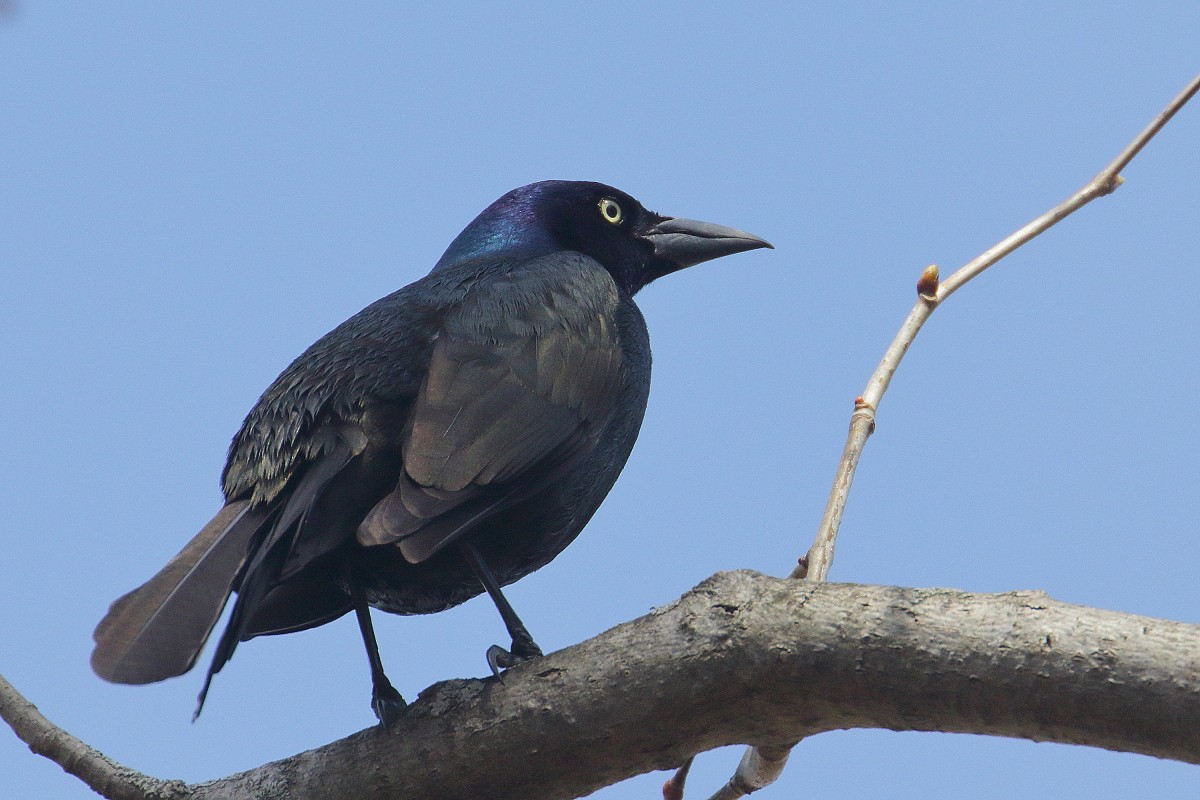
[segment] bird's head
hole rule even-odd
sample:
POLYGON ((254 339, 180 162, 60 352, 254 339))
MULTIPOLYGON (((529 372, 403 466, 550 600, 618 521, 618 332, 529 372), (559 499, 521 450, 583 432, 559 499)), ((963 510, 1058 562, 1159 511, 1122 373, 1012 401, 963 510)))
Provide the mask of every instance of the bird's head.
POLYGON ((719 257, 771 245, 763 239, 729 227, 688 219, 664 216, 649 210, 628 194, 602 183, 574 181, 543 181, 514 189, 494 202, 457 236, 434 269, 481 259, 531 258, 561 250, 578 251, 596 260, 610 272, 617 284, 632 294, 663 275, 719 257))

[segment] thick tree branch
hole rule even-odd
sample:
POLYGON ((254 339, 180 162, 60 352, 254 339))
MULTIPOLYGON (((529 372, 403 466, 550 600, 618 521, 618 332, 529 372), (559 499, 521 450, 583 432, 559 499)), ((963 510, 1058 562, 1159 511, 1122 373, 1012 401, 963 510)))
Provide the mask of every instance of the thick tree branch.
MULTIPOLYGON (((372 728, 318 749, 211 783, 185 787, 172 796, 198 800, 295 797, 364 800, 410 796, 426 798, 573 798, 640 772, 676 766, 691 754, 734 742, 774 747, 820 732, 854 727, 978 733, 1089 745, 1200 763, 1200 627, 1062 604, 1036 592, 982 595, 942 589, 909 589, 782 580, 743 571, 717 575, 669 606, 572 647, 509 671, 503 684, 493 680, 451 681, 427 689, 393 731, 372 728)), ((12 725, 12 704, 5 700, 2 711, 12 725)))

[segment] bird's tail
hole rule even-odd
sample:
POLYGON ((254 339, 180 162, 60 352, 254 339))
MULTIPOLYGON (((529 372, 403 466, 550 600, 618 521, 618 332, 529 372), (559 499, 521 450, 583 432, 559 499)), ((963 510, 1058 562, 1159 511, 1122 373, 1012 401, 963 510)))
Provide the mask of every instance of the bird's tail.
POLYGON ((101 678, 115 683, 146 684, 183 674, 193 666, 223 608, 246 558, 249 541, 267 519, 268 511, 260 505, 252 509, 247 500, 227 504, 161 571, 141 586, 114 601, 92 635, 96 643, 91 659, 92 668, 101 678))

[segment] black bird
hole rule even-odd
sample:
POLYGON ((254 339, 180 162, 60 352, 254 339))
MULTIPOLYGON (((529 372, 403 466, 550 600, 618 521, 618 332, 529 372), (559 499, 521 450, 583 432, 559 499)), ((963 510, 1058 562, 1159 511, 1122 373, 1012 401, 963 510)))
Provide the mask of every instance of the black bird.
POLYGON ((427 276, 365 308, 313 344, 267 388, 232 441, 222 478, 226 506, 151 580, 115 601, 94 632, 93 670, 107 681, 142 685, 182 674, 192 667, 232 591, 238 596, 198 699, 198 715, 211 681, 242 640, 316 627, 355 611, 372 669, 372 708, 384 725, 395 721, 405 702, 383 674, 368 607, 399 614, 424 614, 445 610, 487 590, 513 639, 509 651, 493 645, 486 654, 494 672, 542 653, 499 589, 553 560, 584 527, 614 483, 634 446, 648 398, 651 362, 647 330, 633 297, 646 284, 671 272, 721 256, 772 245, 734 228, 655 214, 618 189, 592 182, 543 181, 513 190, 493 203, 459 234, 427 276))

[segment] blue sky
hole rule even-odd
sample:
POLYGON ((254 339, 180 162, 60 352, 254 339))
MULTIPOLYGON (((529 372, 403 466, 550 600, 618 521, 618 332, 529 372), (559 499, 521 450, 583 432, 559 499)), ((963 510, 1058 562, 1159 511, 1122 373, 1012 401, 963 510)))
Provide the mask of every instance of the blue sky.
MULTIPOLYGON (((582 537, 551 565, 509 589, 509 597, 544 648, 559 649, 671 600, 715 571, 740 567, 785 575, 813 535, 856 395, 909 307, 917 274, 930 262, 947 272, 1076 189, 1101 167, 1200 69, 1197 3, 645 4, 413 7, 406 4, 58 3, 13 0, 0 17, 0 413, 7 423, 0 463, 6 555, 0 563, 0 670, 50 717, 117 760, 157 776, 197 780, 224 775, 339 738, 370 724, 367 671, 353 620, 245 645, 216 680, 202 720, 189 723, 199 673, 148 687, 111 687, 89 672, 90 632, 110 601, 154 573, 220 506, 217 479, 229 439, 260 392, 311 341, 369 302, 424 274, 463 225, 504 190, 541 178, 593 179, 619 186, 658 211, 736 226, 770 239, 778 249, 731 257, 668 277, 639 295, 655 349, 654 387, 642 436, 623 477, 582 537)), ((993 591, 1038 587, 1065 601, 1200 623, 1196 398, 1198 377, 1200 106, 1187 108, 1126 172, 1127 185, 1046 234, 954 297, 928 324, 886 397, 852 495, 832 574, 833 580, 993 591)), ((804 742, 782 780, 762 797, 1194 797, 1197 768, 1083 748, 954 735, 836 732, 804 742)), ((386 665, 406 697, 440 679, 485 675, 484 648, 505 638, 494 608, 482 598, 432 618, 376 618, 386 665)), ((83 786, 0 732, 0 794, 29 800, 90 798, 83 786)), ((740 747, 701 757, 688 796, 705 797, 729 776, 740 747)), ((657 797, 661 773, 598 792, 603 800, 657 797)))

